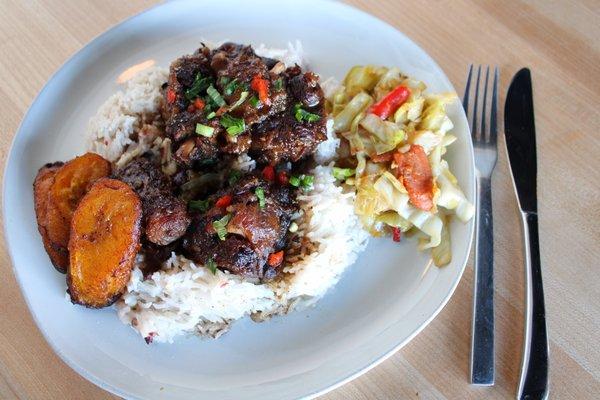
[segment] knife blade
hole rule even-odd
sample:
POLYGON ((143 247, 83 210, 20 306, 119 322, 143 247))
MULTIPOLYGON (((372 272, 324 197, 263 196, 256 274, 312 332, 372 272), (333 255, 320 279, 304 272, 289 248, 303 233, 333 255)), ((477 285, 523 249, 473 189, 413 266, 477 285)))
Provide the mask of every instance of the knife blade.
POLYGON ((510 84, 505 105, 505 139, 513 181, 520 209, 523 228, 526 271, 526 301, 524 343, 520 378, 517 396, 518 400, 543 400, 548 398, 548 341, 542 280, 539 240, 536 185, 537 175, 536 147, 533 96, 530 69, 524 68, 517 73, 510 84))
POLYGON ((518 197, 520 208, 524 211, 537 212, 537 196, 536 185, 537 169, 535 127, 531 75, 529 69, 523 68, 516 74, 511 83, 507 95, 505 109, 505 137, 512 174, 518 197))

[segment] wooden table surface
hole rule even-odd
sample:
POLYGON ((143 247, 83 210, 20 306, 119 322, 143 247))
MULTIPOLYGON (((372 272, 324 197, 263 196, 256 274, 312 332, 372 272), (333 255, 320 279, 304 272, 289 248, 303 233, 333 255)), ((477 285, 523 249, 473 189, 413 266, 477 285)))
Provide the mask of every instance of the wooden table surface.
MULTIPOLYGON (((550 340, 551 397, 559 399, 600 399, 600 280, 594 258, 600 258, 600 111, 600 1, 590 0, 575 2, 550 0, 520 1, 385 1, 349 0, 353 4, 396 26, 426 50, 443 68, 457 88, 463 88, 468 62, 498 64, 501 70, 501 105, 511 76, 522 66, 529 66, 533 72, 538 146, 540 227, 542 259, 550 340)), ((354 381, 326 395, 324 399, 507 399, 515 396, 521 356, 524 300, 524 277, 520 226, 502 138, 499 159, 493 178, 493 196, 495 221, 497 377, 495 387, 477 388, 468 384, 472 289, 472 259, 452 299, 435 320, 407 346, 379 366, 354 381)), ((155 4, 155 0, 102 1, 84 0, 0 0, 0 151, 3 166, 13 136, 27 108, 44 84, 66 59, 92 39, 116 23, 155 4)), ((54 354, 33 322, 11 270, 11 264, 2 239, 0 258, 0 399, 113 399, 111 395, 83 379, 54 354)))

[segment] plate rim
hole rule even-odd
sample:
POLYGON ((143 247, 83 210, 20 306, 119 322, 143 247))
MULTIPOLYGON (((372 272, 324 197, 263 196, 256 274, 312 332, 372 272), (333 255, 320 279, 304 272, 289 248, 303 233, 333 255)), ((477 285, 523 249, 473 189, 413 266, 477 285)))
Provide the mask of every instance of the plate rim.
MULTIPOLYGON (((14 247, 9 236, 6 219, 7 199, 7 191, 6 178, 8 174, 8 167, 13 161, 15 143, 30 115, 31 111, 57 76, 67 67, 78 60, 89 47, 99 42, 118 28, 159 8, 167 6, 171 3, 184 3, 189 1, 183 0, 171 0, 161 2, 128 17, 112 25, 88 41, 80 48, 72 54, 53 72, 33 99, 27 110, 24 114, 12 138, 4 164, 2 188, 2 195, 3 231, 14 277, 19 285, 20 293, 36 326, 49 346, 60 359, 78 374, 98 387, 115 395, 128 399, 143 400, 143 398, 122 389, 105 380, 100 378, 73 361, 62 352, 51 339, 46 331, 41 328, 37 317, 33 310, 29 299, 24 293, 22 281, 15 264, 14 247)), ((364 374, 384 362, 412 340, 430 324, 445 307, 454 293, 461 280, 467 265, 473 242, 475 227, 475 216, 468 222, 465 254, 461 255, 462 264, 453 283, 434 313, 407 337, 379 355, 371 362, 358 370, 322 388, 303 395, 299 399, 313 399, 336 389, 364 374)), ((397 28, 385 21, 369 13, 351 5, 334 0, 310 0, 315 4, 325 1, 336 6, 358 14, 394 31, 419 49, 427 60, 432 65, 442 72, 443 76, 453 90, 458 94, 454 86, 438 63, 418 44, 397 28)), ((476 171, 472 141, 468 139, 469 177, 469 185, 475 201, 477 197, 476 187, 476 171)), ((458 110, 459 118, 463 119, 470 134, 470 127, 462 105, 458 110)))

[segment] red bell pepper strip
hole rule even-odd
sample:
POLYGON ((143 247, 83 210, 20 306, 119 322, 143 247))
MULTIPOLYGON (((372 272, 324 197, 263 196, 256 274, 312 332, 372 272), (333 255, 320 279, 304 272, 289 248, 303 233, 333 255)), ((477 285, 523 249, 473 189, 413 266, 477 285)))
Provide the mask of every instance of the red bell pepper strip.
POLYGON ((270 105, 269 92, 269 81, 257 74, 253 78, 251 82, 251 88, 258 93, 259 99, 262 103, 266 105, 270 105))
POLYGON ((275 179, 275 170, 273 166, 272 165, 268 165, 263 169, 262 173, 263 177, 267 180, 271 182, 273 182, 275 179))
POLYGON ((219 208, 226 208, 231 204, 232 200, 232 196, 230 195, 225 195, 221 197, 216 201, 215 206, 219 208))
POLYGON ((411 145, 410 149, 404 153, 399 152, 394 154, 394 160, 397 165, 397 178, 401 181, 408 192, 410 202, 416 207, 429 212, 433 206, 433 178, 430 164, 424 149, 419 145, 411 145))
POLYGON ((382 99, 376 104, 372 107, 371 112, 376 115, 385 120, 399 108, 407 100, 410 95, 410 91, 407 87, 403 86, 398 86, 389 93, 382 99))
POLYGON ((279 265, 282 263, 284 256, 284 252, 283 250, 278 252, 270 254, 267 262, 270 266, 274 267, 279 265))

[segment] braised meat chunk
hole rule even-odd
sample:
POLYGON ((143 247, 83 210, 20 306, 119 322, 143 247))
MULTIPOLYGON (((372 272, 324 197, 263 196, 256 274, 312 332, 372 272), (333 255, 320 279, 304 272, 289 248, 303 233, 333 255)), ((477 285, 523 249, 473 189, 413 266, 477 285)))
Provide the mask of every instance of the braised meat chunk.
POLYGON ((217 267, 246 277, 267 280, 274 278, 280 270, 281 263, 269 263, 269 256, 282 250, 285 246, 292 215, 298 208, 289 188, 268 182, 254 175, 243 177, 235 186, 208 198, 213 206, 204 213, 195 215, 183 242, 183 248, 189 258, 203 264, 213 262, 217 267))
POLYGON ((186 204, 172 194, 172 186, 169 178, 160 169, 156 164, 146 157, 141 157, 134 160, 115 173, 116 178, 126 183, 134 189, 142 201, 144 233, 148 241, 161 246, 168 245, 183 235, 191 221, 188 215, 186 204))
POLYGON ((314 151, 318 143, 325 139, 324 110, 323 93, 319 84, 318 76, 310 72, 303 73, 299 66, 286 67, 282 62, 257 55, 251 47, 233 43, 226 43, 211 51, 203 46, 193 54, 181 57, 171 64, 169 78, 164 91, 164 115, 167 135, 172 139, 174 156, 179 165, 186 169, 202 166, 208 161, 218 160, 221 154, 239 154, 250 151, 255 154, 265 152, 261 157, 262 162, 298 161, 314 151), (289 115, 295 116, 296 122, 290 120, 289 115), (298 129, 298 137, 293 133, 298 129))

